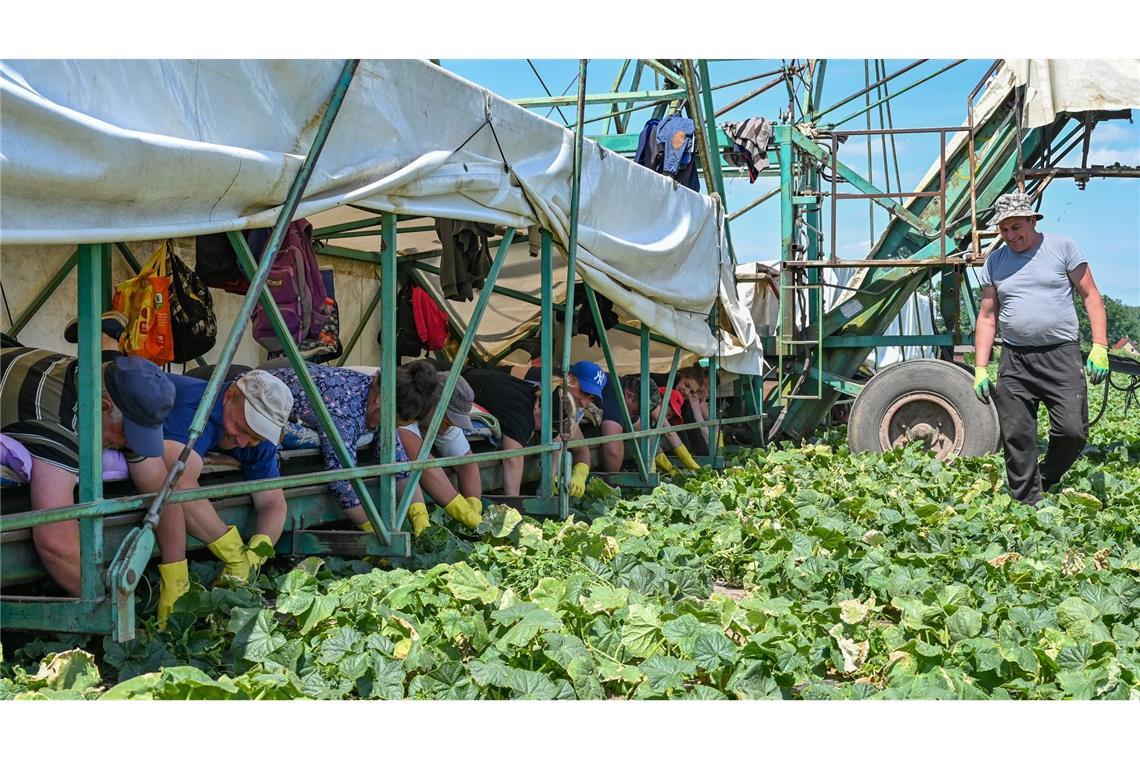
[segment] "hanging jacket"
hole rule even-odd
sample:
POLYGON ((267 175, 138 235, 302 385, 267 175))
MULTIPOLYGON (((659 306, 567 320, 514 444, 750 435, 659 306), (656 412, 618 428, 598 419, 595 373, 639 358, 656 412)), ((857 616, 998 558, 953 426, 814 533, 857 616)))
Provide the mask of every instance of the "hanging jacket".
POLYGON ((690 157, 690 161, 694 137, 695 125, 692 119, 678 115, 666 116, 657 126, 656 142, 662 146, 663 154, 661 172, 667 175, 676 176, 687 153, 690 157))
POLYGON ((657 129, 660 119, 652 118, 647 121, 640 134, 637 151, 634 159, 636 163, 656 171, 660 171, 662 152, 662 147, 657 141, 657 129))
POLYGON ((441 218, 436 218, 435 228, 442 247, 440 266, 440 283, 444 295, 448 300, 468 301, 473 299, 473 290, 482 287, 491 265, 488 236, 494 233, 494 225, 441 218))

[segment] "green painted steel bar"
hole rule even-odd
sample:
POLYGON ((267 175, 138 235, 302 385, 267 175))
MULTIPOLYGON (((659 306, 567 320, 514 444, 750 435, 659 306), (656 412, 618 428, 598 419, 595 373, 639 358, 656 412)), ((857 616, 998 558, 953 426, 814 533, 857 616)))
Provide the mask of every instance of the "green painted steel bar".
POLYGON ((11 325, 6 332, 13 337, 17 337, 21 331, 44 304, 54 293, 75 267, 79 259, 80 248, 77 248, 70 256, 59 271, 55 273, 26 308, 13 320, 11 325))
MULTIPOLYGON (((541 231, 540 252, 540 266, 541 270, 540 353, 541 360, 540 379, 541 408, 540 413, 540 443, 546 447, 553 442, 552 388, 553 328, 554 317, 553 290, 553 239, 551 233, 545 229, 541 231)), ((548 499, 552 494, 554 455, 548 452, 540 456, 540 482, 537 494, 548 499)))
MULTIPOLYGON (((611 88, 611 92, 620 92, 621 83, 629 66, 631 59, 623 59, 622 63, 611 88)), ((610 118, 612 118, 613 126, 620 132, 620 121, 616 114, 619 105, 615 104, 611 105, 609 117, 605 121, 605 131, 608 135, 611 124, 610 118)))
POLYGON ((314 250, 318 255, 361 261, 374 264, 378 262, 380 258, 378 254, 340 246, 321 244, 314 244, 314 250))
MULTIPOLYGON (((681 353, 681 349, 678 345, 675 350, 667 380, 662 396, 661 406, 657 422, 654 427, 658 432, 663 431, 668 416, 667 412, 669 408, 669 399, 674 386, 681 353)), ((661 436, 657 436, 649 439, 647 457, 650 461, 655 457, 659 446, 661 436)))
POLYGON ((382 286, 378 286, 376 291, 361 317, 353 333, 343 347, 342 351, 342 355, 338 358, 336 366, 343 366, 347 361, 349 356, 359 340, 381 300, 382 286))
MULTIPOLYGON (((650 420, 649 397, 650 380, 649 373, 649 351, 648 328, 643 323, 641 327, 641 335, 639 345, 640 352, 639 397, 639 420, 640 430, 651 430, 650 420)), ((652 461, 649 450, 649 439, 640 442, 644 458, 647 464, 652 461)))
MULTIPOLYGON (((786 125, 777 125, 774 129, 774 136, 777 141, 781 176, 779 188, 781 193, 781 237, 780 256, 782 264, 794 259, 793 250, 795 230, 795 212, 793 198, 795 192, 792 163, 793 157, 791 134, 793 127, 786 125)), ((781 266, 780 279, 779 309, 777 323, 777 334, 780 338, 778 352, 781 357, 787 352, 783 342, 794 338, 794 301, 785 297, 785 291, 793 285, 794 273, 785 266, 781 266)), ((779 362, 781 374, 780 386, 782 386, 782 373, 783 361, 779 362)))
MULTIPOLYGON (((323 394, 316 385, 296 343, 293 338, 277 304, 267 289, 260 293, 260 304, 267 315, 275 333, 278 338, 302 389, 308 398, 312 409, 343 469, 352 467, 355 463, 354 452, 349 450, 329 412, 323 394)), ((243 235, 238 232, 228 232, 227 236, 240 264, 247 275, 256 271, 256 264, 243 235)), ((347 478, 366 513, 370 515, 377 514, 376 507, 362 480, 358 478, 347 478)), ((385 525, 376 525, 377 534, 385 544, 391 541, 385 525)))
POLYGON ((682 89, 686 88, 687 84, 687 73, 683 75, 672 70, 655 59, 639 59, 648 67, 661 75, 664 81, 672 80, 678 87, 682 89))
MULTIPOLYGON (((347 470, 321 471, 254 481, 237 481, 172 492, 167 501, 171 503, 182 503, 199 499, 218 499, 247 495, 264 490, 287 489, 326 484, 352 477, 370 478, 410 471, 469 463, 496 462, 519 455, 524 456, 559 450, 561 442, 553 442, 547 446, 538 445, 514 450, 497 450, 429 460, 358 466, 347 470)), ((0 516, 0 531, 5 533, 52 523, 88 517, 106 517, 134 512, 153 499, 154 494, 140 494, 92 503, 85 503, 53 509, 29 511, 0 516)))
MULTIPOLYGON (((78 377, 79 390, 77 432, 79 447, 79 499, 83 502, 99 502, 103 497, 103 424, 102 401, 103 394, 101 328, 102 298, 105 254, 109 254, 109 248, 103 245, 84 244, 79 247, 78 266, 78 377)), ((81 597, 89 600, 104 596, 103 573, 103 535, 101 518, 80 519, 81 597)))
MULTIPOLYGON (((447 408, 446 400, 450 398, 458 382, 463 365, 476 336, 479 324, 493 295, 492 287, 500 273, 507 258, 516 228, 510 227, 502 237, 498 250, 480 293, 453 361, 452 367, 440 395, 441 401, 436 406, 429 424, 424 432, 421 447, 416 461, 425 461, 430 459, 433 445, 447 408)), ((420 479, 420 471, 416 470, 412 473, 405 486, 396 517, 397 524, 402 524, 410 505, 414 490, 418 487, 420 479)))
MULTIPOLYGON (((616 92, 585 95, 585 102, 591 105, 628 102, 667 101, 685 97, 685 89, 664 89, 635 92, 616 92)), ((513 104, 526 108, 536 108, 560 105, 569 105, 578 102, 578 98, 574 96, 554 96, 552 97, 522 98, 513 100, 513 104)))
MULTIPOLYGON (((703 107, 696 97, 694 65, 693 60, 685 59, 684 66, 690 94, 689 108, 697 127, 695 131, 698 143, 705 160, 704 171, 707 179, 710 175, 719 198, 719 206, 727 214, 727 198, 720 163, 720 155, 712 96, 707 62, 700 60, 701 93, 703 107)), ((724 227, 729 256, 735 271, 737 261, 730 226, 725 222, 724 227)), ((714 329, 714 335, 718 334, 714 329)))
MULTIPOLYGON (((321 239, 331 235, 348 231, 354 231, 369 228, 379 228, 382 223, 382 218, 379 214, 368 218, 338 224, 315 228, 312 232, 314 239, 321 239)), ((372 233, 378 233, 379 229, 374 229, 372 233)))
POLYGON ((130 269, 137 275, 141 270, 141 265, 129 247, 124 243, 118 242, 114 245, 127 263, 130 269))
POLYGON ((780 194, 781 188, 782 187, 778 186, 765 193, 755 200, 750 202, 744 206, 726 216, 726 221, 731 222, 745 213, 755 208, 769 200, 773 197, 780 194))
POLYGON ((942 335, 894 335, 890 336, 868 335, 835 335, 825 338, 823 342, 824 348, 884 347, 889 346, 950 346, 955 345, 954 336, 950 334, 942 335))
MULTIPOLYGON (((120 547, 120 555, 125 557, 137 553, 149 557, 154 538, 152 529, 158 522, 162 506, 183 471, 190 452, 201 435, 244 331, 244 327, 249 321, 258 296, 265 286, 273 259, 272 255, 263 254, 260 264, 222 348, 216 365, 190 427, 188 438, 178 460, 170 468, 164 483, 150 507, 144 523, 145 534, 135 539, 143 543, 120 547)), ((351 82, 359 61, 350 59, 345 64, 318 126, 308 153, 292 183, 266 245, 266 251, 275 251, 280 246, 291 218, 299 202, 351 82)), ((132 590, 137 578, 132 583, 125 574, 117 583, 125 591, 132 590)))
MULTIPOLYGON (((395 375, 399 358, 396 346, 396 322, 398 263, 398 220, 396 215, 387 211, 382 215, 380 281, 381 298, 379 335, 380 351, 380 380, 381 420, 379 429, 376 434, 380 436, 379 445, 380 463, 385 464, 395 463, 395 440, 397 424, 395 414, 395 375)), ((403 526, 403 517, 397 515, 396 478, 386 473, 379 478, 379 506, 383 516, 395 532, 403 526)), ((410 498, 415 489, 410 487, 406 489, 406 496, 410 498)))
MULTIPOLYGON (((829 152, 795 130, 791 130, 790 135, 793 144, 816 160, 825 163, 860 191, 870 195, 880 194, 884 192, 870 183, 857 172, 836 159, 829 152)), ((871 199, 884 208, 893 216, 907 222, 921 233, 929 237, 936 234, 925 222, 892 198, 876 197, 871 199)))
MULTIPOLYGON (((586 284, 584 289, 587 302, 591 310, 596 325, 598 325, 598 339, 603 352, 610 378, 608 382, 620 383, 620 375, 617 370, 606 331, 601 326, 603 325, 593 288, 586 284)), ((626 430, 635 431, 624 393, 615 385, 616 396, 626 430)), ((639 473, 647 480, 650 473, 648 463, 640 447, 635 446, 634 451, 639 473)))
MULTIPOLYGON (((581 125, 585 117, 585 110, 588 97, 586 92, 588 61, 580 58, 579 65, 576 122, 574 133, 574 159, 572 168, 569 230, 566 249, 567 265, 563 339, 561 358, 562 388, 568 388, 568 374, 571 356, 575 291, 576 262, 584 145, 584 129, 581 125)), ((569 438, 569 425, 563 416, 564 404, 559 404, 559 438, 563 445, 560 457, 558 502, 560 515, 568 515, 569 505, 570 456, 565 444, 569 438)))
POLYGON ((110 627, 111 605, 105 600, 66 601, 62 599, 52 600, 36 597, 5 597, 0 604, 0 612, 5 628, 12 630, 24 629, 70 633, 106 634, 110 627))
POLYGON ((101 271, 101 310, 106 311, 111 309, 114 281, 112 268, 111 249, 110 244, 104 243, 99 246, 99 251, 101 271))
MULTIPOLYGON (((601 436, 584 439, 574 440, 567 443, 567 449, 581 448, 616 441, 636 441, 660 435, 659 431, 654 429, 640 431, 626 432, 605 436, 601 436)), ((759 419, 763 415, 745 415, 735 417, 689 423, 671 426, 670 431, 679 432, 722 425, 735 424, 743 424, 759 419)))
POLYGON ((847 116, 841 120, 832 124, 828 125, 828 129, 833 129, 858 116, 863 115, 864 111, 869 110, 889 101, 948 71, 969 59, 959 59, 928 76, 913 83, 871 104, 864 109, 856 112, 847 116))
MULTIPOLYGON (((635 67, 630 89, 636 91, 640 85, 642 75, 645 69, 644 60, 638 59, 635 67)), ((628 126, 631 119, 631 114, 628 110, 618 117, 620 123, 620 127, 618 131, 623 133, 628 131, 628 126)))

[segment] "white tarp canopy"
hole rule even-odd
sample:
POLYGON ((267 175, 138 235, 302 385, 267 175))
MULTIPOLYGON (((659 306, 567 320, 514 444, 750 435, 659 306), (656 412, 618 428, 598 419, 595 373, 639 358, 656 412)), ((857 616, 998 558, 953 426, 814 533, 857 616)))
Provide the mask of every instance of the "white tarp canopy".
MULTIPOLYGON (((189 236, 272 224, 309 146, 343 65, 335 61, 44 61, 0 62, 0 243, 12 245, 129 241, 189 236)), ((414 60, 362 61, 296 214, 306 217, 348 203, 373 210, 462 219, 520 227, 536 224, 550 230, 562 251, 568 243, 574 133, 428 63, 414 60)), ((578 274, 623 311, 698 355, 721 354, 726 370, 759 374, 763 355, 748 312, 739 306, 724 238, 723 211, 715 201, 587 141, 584 152, 577 253, 578 274), (719 346, 706 317, 718 296, 735 334, 721 333, 719 346)))

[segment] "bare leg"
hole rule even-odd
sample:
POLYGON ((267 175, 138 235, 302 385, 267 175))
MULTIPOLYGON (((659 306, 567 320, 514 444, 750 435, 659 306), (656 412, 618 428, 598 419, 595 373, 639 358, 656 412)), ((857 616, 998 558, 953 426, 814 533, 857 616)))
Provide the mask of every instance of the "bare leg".
MULTIPOLYGON (((617 472, 621 470, 625 453, 625 443, 621 441, 610 441, 601 445, 601 462, 603 470, 607 472, 617 472)), ((603 420, 601 424, 601 434, 604 436, 620 434, 623 430, 621 425, 610 420, 603 420)))

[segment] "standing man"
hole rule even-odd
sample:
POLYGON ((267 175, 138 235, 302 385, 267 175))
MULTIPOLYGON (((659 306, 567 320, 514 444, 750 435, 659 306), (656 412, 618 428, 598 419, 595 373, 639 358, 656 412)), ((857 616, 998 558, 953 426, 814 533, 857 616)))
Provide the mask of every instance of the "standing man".
POLYGON ((1108 375, 1106 317, 1103 302, 1083 253, 1070 238, 1036 231, 1036 222, 1043 217, 1032 209, 1026 194, 1012 193, 997 198, 993 223, 998 227, 1005 244, 988 257, 979 274, 983 294, 975 332, 975 393, 985 404, 993 396, 1000 422, 1008 482, 1013 498, 1032 505, 1043 499, 1043 492, 1057 484, 1082 451, 1088 434, 1087 388, 1082 370, 1073 288, 1080 294, 1089 317, 1093 346, 1085 367, 1094 385, 1103 381, 1108 375), (1037 457, 1037 410, 1044 401, 1051 421, 1047 454, 1039 467, 1037 457), (1004 339, 997 383, 992 383, 986 373, 996 330, 1004 339))

